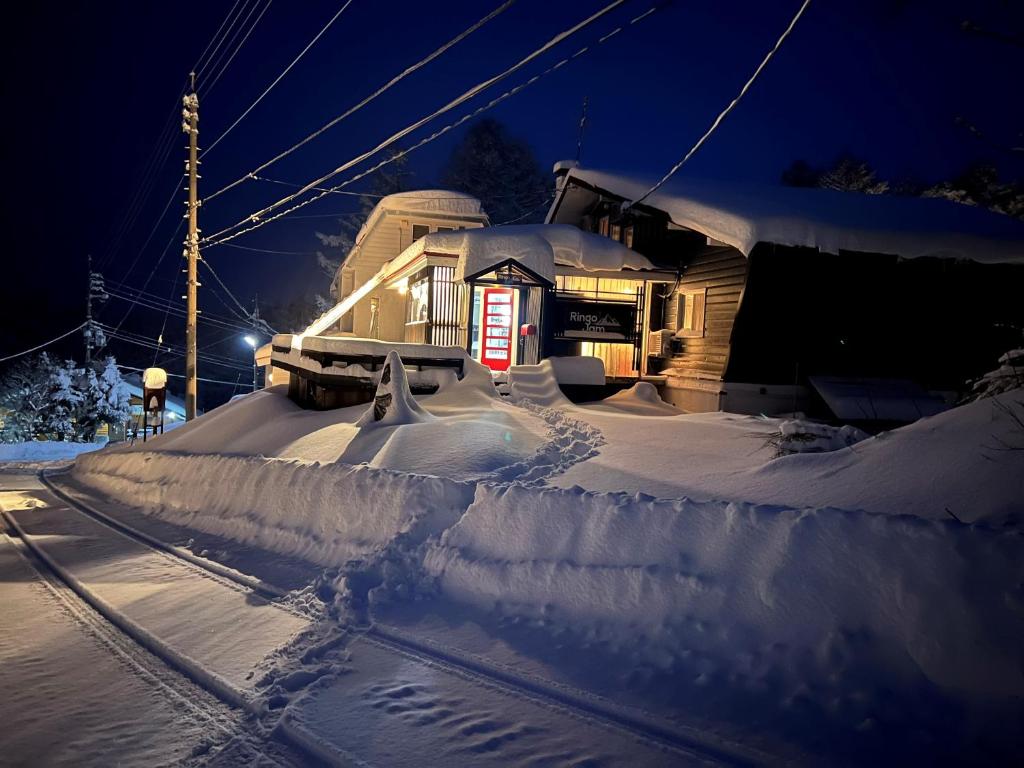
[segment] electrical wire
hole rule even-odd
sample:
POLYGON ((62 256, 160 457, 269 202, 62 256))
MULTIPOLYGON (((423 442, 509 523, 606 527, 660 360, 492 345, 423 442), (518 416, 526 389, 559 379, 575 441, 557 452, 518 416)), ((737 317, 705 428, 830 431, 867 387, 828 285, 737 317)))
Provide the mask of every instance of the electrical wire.
POLYGON ((242 220, 203 239, 208 242, 250 221, 256 221, 283 205, 287 204, 306 192, 385 149, 428 122, 452 110, 521 69, 529 63, 619 6, 627 0, 613 0, 608 5, 564 31, 556 35, 547 42, 503 71, 471 87, 450 102, 402 129, 376 146, 306 185, 295 193, 267 206, 242 220))
MULTIPOLYGON (((234 4, 227 15, 202 52, 192 69, 197 75, 201 74, 206 65, 202 63, 214 42, 220 35, 229 18, 233 15, 236 7, 241 0, 235 0, 234 4)), ((211 59, 213 54, 211 52, 211 59)))
POLYGON ((73 334, 87 326, 88 322, 83 323, 61 335, 44 343, 20 352, 0 358, 0 363, 19 357, 26 355, 48 346, 73 334))
POLYGON ((632 202, 630 206, 640 203, 660 188, 697 152, 744 96, 789 35, 812 0, 804 0, 796 14, 776 42, 763 59, 737 95, 720 113, 708 129, 685 155, 656 183, 636 200, 632 202))
POLYGON ((504 3, 422 59, 404 70, 368 96, 300 141, 235 181, 207 196, 204 200, 210 200, 250 178, 255 179, 258 173, 282 159, 322 134, 377 98, 405 78, 439 57, 509 8, 517 0, 507 0, 504 3))
POLYGON ((276 250, 245 246, 233 243, 226 243, 228 246, 243 250, 262 253, 278 255, 312 256, 317 254, 313 251, 305 251, 301 252, 295 251, 276 250))
MULTIPOLYGON (((400 151, 333 187, 325 188, 319 193, 271 217, 261 219, 255 214, 209 237, 213 238, 229 232, 247 220, 254 220, 253 224, 206 244, 207 248, 225 243, 283 217, 323 197, 375 172, 386 165, 400 159, 517 94, 528 87, 611 38, 613 32, 599 39, 593 44, 584 47, 469 113, 400 151)), ((656 5, 634 18, 618 29, 628 28, 653 14, 661 6, 656 5)), ((295 194, 288 199, 294 199, 299 193, 295 194)))
POLYGON ((248 0, 241 1, 241 7, 239 7, 240 0, 236 0, 224 22, 215 34, 214 39, 218 39, 216 45, 210 53, 206 61, 202 66, 193 69, 197 78, 201 77, 206 69, 210 66, 221 47, 226 41, 231 32, 248 2, 248 0), (223 29, 226 22, 228 24, 227 28, 223 29))
MULTIPOLYGON (((221 77, 228 68, 239 51, 244 45, 274 0, 268 0, 266 4, 261 11, 237 46, 211 83, 207 85, 204 82, 203 91, 204 97, 208 97, 221 77)), ((256 6, 255 4, 249 14, 250 17, 256 6)))
POLYGON ((204 155, 208 153, 228 135, 263 99, 289 72, 327 31, 338 17, 348 8, 353 0, 348 0, 297 56, 244 112, 204 151, 204 155))
MULTIPOLYGON (((172 314, 180 318, 187 318, 187 312, 184 308, 160 303, 142 298, 126 296, 115 292, 108 292, 111 297, 151 310, 172 314)), ((206 324, 245 333, 251 329, 251 325, 238 325, 232 322, 225 322, 215 317, 209 316, 204 313, 197 313, 197 320, 206 324)), ((120 331, 119 327, 113 330, 120 331)))
MULTIPOLYGON (((197 380, 202 382, 234 386, 238 383, 236 382, 200 377, 196 377, 197 380)), ((146 370, 138 367, 117 364, 117 367, 122 370, 125 370, 141 372, 146 370)), ((187 378, 185 375, 165 372, 167 376, 177 378, 187 378)))
MULTIPOLYGON (((258 319, 253 317, 238 300, 221 279, 207 259, 203 257, 202 262, 206 267, 226 294, 231 298, 248 319, 256 326, 258 319)), ((258 324, 265 327, 273 334, 277 333, 265 320, 259 319, 258 324)))

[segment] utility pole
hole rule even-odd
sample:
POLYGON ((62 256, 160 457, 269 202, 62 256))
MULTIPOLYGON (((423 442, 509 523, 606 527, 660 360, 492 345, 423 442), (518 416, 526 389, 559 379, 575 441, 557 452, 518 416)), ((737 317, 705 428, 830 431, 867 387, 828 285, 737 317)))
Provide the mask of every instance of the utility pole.
POLYGON ((197 289, 199 285, 197 271, 197 265, 199 260, 198 195, 198 118, 199 103, 195 88, 195 72, 190 74, 191 82, 191 92, 183 97, 182 130, 189 135, 189 156, 186 166, 188 177, 188 232, 185 242, 184 255, 187 261, 187 284, 186 355, 185 407, 186 421, 190 421, 196 417, 197 395, 197 289))
POLYGON ((84 335, 85 339, 85 364, 87 369, 91 364, 93 342, 92 333, 93 328, 92 313, 93 283, 93 273, 91 267, 91 253, 87 257, 88 293, 87 291, 86 323, 84 335))
POLYGON ((86 311, 86 323, 84 331, 85 351, 85 364, 87 368, 91 365, 93 349, 104 346, 106 342, 101 330, 94 323, 92 310, 94 301, 104 302, 108 297, 105 288, 103 277, 100 273, 92 271, 91 266, 91 253, 87 258, 87 266, 88 285, 86 311))

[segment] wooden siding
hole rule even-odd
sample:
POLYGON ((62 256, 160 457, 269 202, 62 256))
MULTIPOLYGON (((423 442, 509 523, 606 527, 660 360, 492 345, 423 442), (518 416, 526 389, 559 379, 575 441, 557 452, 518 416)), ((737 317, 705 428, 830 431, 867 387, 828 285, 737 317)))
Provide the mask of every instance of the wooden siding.
POLYGON ((727 248, 697 255, 685 267, 677 288, 665 303, 665 328, 678 331, 679 303, 686 292, 705 289, 704 336, 680 338, 681 350, 673 354, 662 372, 674 375, 721 379, 724 375, 729 356, 733 328, 747 276, 747 259, 737 249, 727 248))

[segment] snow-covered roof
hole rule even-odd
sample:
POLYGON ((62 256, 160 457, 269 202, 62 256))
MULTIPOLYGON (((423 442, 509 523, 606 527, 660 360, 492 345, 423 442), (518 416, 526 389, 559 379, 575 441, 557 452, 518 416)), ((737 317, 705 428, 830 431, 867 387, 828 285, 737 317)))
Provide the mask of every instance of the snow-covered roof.
POLYGON ((414 251, 459 256, 455 279, 478 275, 511 258, 553 283, 555 264, 590 271, 655 270, 655 266, 645 257, 606 237, 585 232, 574 226, 561 224, 515 225, 429 234, 419 240, 403 253, 403 258, 414 251))
MULTIPOLYGON (((829 190, 677 179, 672 180, 645 200, 643 204, 666 212, 673 222, 735 247, 747 256, 759 242, 816 248, 823 252, 855 251, 892 254, 907 258, 930 256, 970 259, 990 263, 1024 261, 1024 224, 1007 216, 944 200, 853 193, 829 190)), ((566 202, 573 179, 629 201, 639 198, 656 182, 656 178, 571 167, 549 214, 550 221, 566 202)))
POLYGON ((447 190, 419 190, 392 194, 381 198, 359 230, 355 239, 355 243, 346 260, 359 248, 365 238, 385 214, 432 215, 466 218, 486 223, 487 217, 479 200, 468 194, 447 190))

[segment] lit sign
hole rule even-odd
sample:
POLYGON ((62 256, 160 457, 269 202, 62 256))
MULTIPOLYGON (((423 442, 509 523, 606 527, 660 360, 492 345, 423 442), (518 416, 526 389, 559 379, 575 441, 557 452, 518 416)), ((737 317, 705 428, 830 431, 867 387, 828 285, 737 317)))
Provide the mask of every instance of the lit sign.
POLYGON ((512 334, 512 323, 513 295, 511 288, 485 288, 483 294, 483 303, 484 331, 482 349, 482 363, 493 370, 500 371, 507 370, 510 364, 510 357, 512 334))

